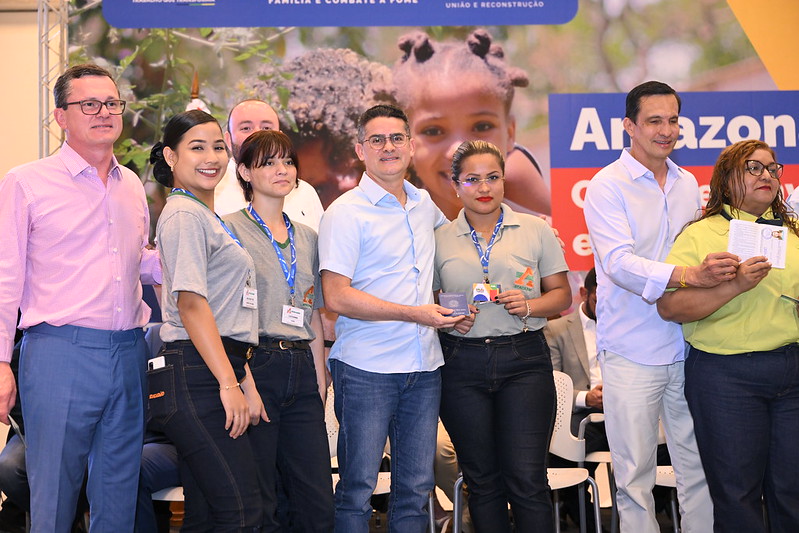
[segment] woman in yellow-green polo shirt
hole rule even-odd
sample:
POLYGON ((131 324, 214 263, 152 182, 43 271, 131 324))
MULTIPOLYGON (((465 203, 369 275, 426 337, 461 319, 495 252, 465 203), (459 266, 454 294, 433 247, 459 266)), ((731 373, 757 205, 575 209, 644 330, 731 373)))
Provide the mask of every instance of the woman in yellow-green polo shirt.
POLYGON ((799 436, 799 325, 796 303, 782 296, 799 297, 799 228, 795 214, 786 212, 779 180, 783 169, 771 147, 758 140, 745 140, 728 147, 721 154, 713 170, 710 195, 705 213, 680 234, 666 261, 678 265, 698 265, 708 253, 727 250, 732 219, 758 223, 749 229, 763 241, 758 249, 771 248, 771 262, 763 255, 743 260, 730 280, 710 289, 680 288, 664 295, 657 304, 662 318, 683 323, 683 331, 690 348, 685 367, 685 395, 694 420, 696 438, 713 501, 716 532, 766 532, 761 505, 765 499, 770 532, 799 532, 799 461, 795 455, 799 436), (775 268, 780 250, 784 250, 785 268, 775 268), (768 246, 777 238, 784 246, 768 246))

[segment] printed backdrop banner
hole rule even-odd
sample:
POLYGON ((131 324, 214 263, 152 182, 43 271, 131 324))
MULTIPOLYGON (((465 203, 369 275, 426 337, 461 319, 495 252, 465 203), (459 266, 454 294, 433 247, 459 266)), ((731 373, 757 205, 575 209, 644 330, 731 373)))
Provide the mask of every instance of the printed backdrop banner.
MULTIPOLYGON (((587 185, 596 172, 616 159, 622 148, 629 145, 629 139, 622 126, 626 94, 552 94, 549 98, 549 118, 553 222, 565 243, 568 264, 572 270, 587 270, 594 265, 583 215, 583 202, 587 185)), ((783 194, 788 196, 799 183, 799 148, 797 144, 797 122, 799 118, 799 91, 760 91, 756 92, 681 92, 682 106, 680 121, 681 134, 672 156, 673 161, 695 174, 706 202, 713 165, 723 148, 738 141, 753 138, 763 140, 776 150, 778 161, 785 165, 782 183, 783 194)))
POLYGON ((103 2, 103 13, 110 24, 122 28, 228 27, 334 26, 497 25, 562 24, 571 20, 577 12, 578 0, 218 0, 115 0, 103 2))

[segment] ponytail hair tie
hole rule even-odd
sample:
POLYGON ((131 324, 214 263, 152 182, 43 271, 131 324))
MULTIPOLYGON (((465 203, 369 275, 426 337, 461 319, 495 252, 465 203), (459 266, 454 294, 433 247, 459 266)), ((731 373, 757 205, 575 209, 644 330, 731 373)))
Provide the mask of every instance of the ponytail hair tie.
POLYGON ((172 170, 166 161, 163 153, 164 145, 160 140, 152 147, 149 160, 153 167, 153 177, 157 182, 166 187, 172 187, 174 182, 172 170))

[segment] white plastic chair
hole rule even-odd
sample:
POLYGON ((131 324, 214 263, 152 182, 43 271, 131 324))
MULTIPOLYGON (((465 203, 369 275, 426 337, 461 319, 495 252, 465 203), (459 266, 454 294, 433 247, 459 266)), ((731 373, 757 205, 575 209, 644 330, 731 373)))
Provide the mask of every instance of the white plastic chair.
MULTIPOLYGON (((573 400, 573 386, 571 378, 565 373, 558 371, 553 371, 553 378, 555 383, 557 403, 556 415, 549 452, 578 464, 585 461, 585 441, 571 435, 570 422, 573 400)), ((547 468, 547 474, 548 482, 551 490, 556 491, 560 489, 576 485, 580 486, 587 481, 592 488, 596 533, 601 533, 601 520, 597 485, 586 468, 547 468)), ((453 533, 461 533, 462 523, 462 508, 463 504, 461 493, 463 482, 462 474, 456 481, 454 486, 453 533)), ((580 497, 580 532, 586 533, 584 499, 580 497)), ((557 503, 557 494, 555 491, 555 533, 560 533, 560 518, 557 503)))
MULTIPOLYGON (((611 456, 610 451, 596 451, 586 454, 584 463, 578 463, 579 466, 583 467, 585 463, 602 463, 606 464, 609 488, 611 499, 611 518, 610 533, 618 533, 619 529, 618 516, 616 497, 616 487, 611 456)), ((580 421, 578 432, 578 439, 583 440, 587 424, 605 422, 604 414, 600 413, 591 413, 580 421)))
POLYGON ((174 487, 169 487, 158 491, 152 494, 152 500, 157 501, 182 502, 184 499, 183 486, 178 486, 174 487))
MULTIPOLYGON (((579 464, 583 464, 586 460, 585 447, 585 440, 574 436, 571 432, 571 417, 573 406, 573 383, 569 375, 559 371, 552 371, 556 389, 557 406, 554 426, 550 446, 550 453, 579 464)), ((601 533, 601 524, 598 486, 585 468, 549 468, 547 473, 552 491, 571 486, 578 485, 580 514, 580 531, 586 533, 584 499, 582 495, 582 483, 587 482, 592 488, 596 532, 601 533)), ((556 504, 555 509, 555 529, 556 533, 560 532, 559 510, 556 504)))

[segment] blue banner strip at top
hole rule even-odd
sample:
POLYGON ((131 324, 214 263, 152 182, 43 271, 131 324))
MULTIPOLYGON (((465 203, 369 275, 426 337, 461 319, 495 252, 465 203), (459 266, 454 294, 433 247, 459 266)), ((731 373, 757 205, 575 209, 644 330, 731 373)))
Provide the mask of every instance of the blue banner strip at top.
POLYGON ((445 25, 452 26, 491 25, 564 24, 575 17, 578 7, 578 0, 216 0, 198 1, 176 0, 108 0, 102 5, 105 18, 111 25, 122 28, 232 27, 335 26, 416 26, 445 25))
MULTIPOLYGON (((799 114, 799 91, 751 91, 747 92, 681 92, 682 108, 680 114, 681 134, 671 158, 680 166, 713 166, 723 148, 743 139, 761 139, 776 151, 779 161, 784 164, 799 164, 798 132, 799 114)), ((622 148, 630 146, 630 141, 622 126, 625 110, 626 94, 614 93, 610 94, 552 94, 549 98, 549 110, 551 167, 556 168, 594 168, 603 167, 615 160, 622 148)))

